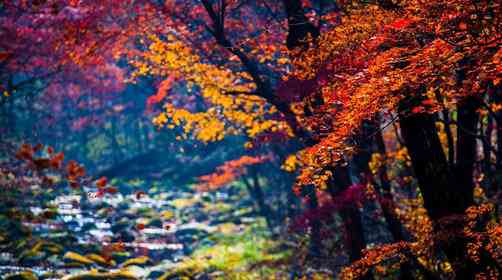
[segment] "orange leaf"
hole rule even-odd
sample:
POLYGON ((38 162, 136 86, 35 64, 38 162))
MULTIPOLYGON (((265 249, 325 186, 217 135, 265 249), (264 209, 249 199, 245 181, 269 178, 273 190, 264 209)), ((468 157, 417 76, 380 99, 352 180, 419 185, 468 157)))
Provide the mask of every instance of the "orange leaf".
POLYGON ((55 156, 51 158, 50 163, 53 168, 58 169, 62 167, 62 163, 64 159, 64 154, 65 153, 61 152, 55 155, 55 156))
POLYGON ((19 149, 16 154, 16 158, 17 158, 21 160, 30 160, 33 158, 33 154, 34 152, 32 147, 28 144, 23 144, 19 149))

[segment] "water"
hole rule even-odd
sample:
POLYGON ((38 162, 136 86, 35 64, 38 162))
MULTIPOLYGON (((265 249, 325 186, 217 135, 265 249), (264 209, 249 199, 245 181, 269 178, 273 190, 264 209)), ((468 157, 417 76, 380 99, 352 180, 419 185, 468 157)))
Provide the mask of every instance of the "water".
MULTIPOLYGON (((180 227, 175 221, 171 220, 162 221, 161 227, 148 226, 142 230, 134 230, 135 221, 143 219, 141 210, 150 209, 158 213, 166 210, 175 211, 164 200, 147 197, 138 200, 133 196, 123 196, 119 194, 114 196, 108 196, 98 199, 94 198, 81 203, 81 197, 73 195, 63 195, 50 202, 51 205, 57 205, 57 218, 43 223, 24 223, 24 225, 32 229, 34 235, 49 239, 66 236, 70 234, 76 237, 76 245, 98 244, 106 246, 116 243, 116 237, 118 233, 112 230, 113 223, 125 219, 128 223, 124 232, 133 236, 134 240, 127 242, 120 241, 125 251, 132 253, 131 257, 147 254, 154 263, 170 266, 183 257, 184 244, 177 242, 175 234, 180 227), (97 213, 108 207, 114 209, 109 216, 97 213)), ((48 272, 56 272, 65 275, 76 273, 82 270, 65 268, 61 260, 61 266, 55 266, 51 263, 44 266, 23 267, 12 263, 15 259, 13 255, 8 253, 0 253, 0 275, 25 271, 30 271, 39 276, 48 272)), ((47 210, 39 207, 30 207, 31 212, 37 215, 47 210)), ((155 265, 148 269, 156 269, 155 265)), ((74 248, 65 248, 66 251, 74 248)), ((149 272, 144 270, 141 274, 149 272)), ((63 251, 60 256, 64 255, 63 251)))

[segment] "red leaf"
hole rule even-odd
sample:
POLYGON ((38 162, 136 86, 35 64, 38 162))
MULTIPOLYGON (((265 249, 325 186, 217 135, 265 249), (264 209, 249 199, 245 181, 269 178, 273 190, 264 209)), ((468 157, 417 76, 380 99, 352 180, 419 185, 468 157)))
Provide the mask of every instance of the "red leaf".
POLYGON ((424 111, 424 108, 420 106, 416 107, 415 106, 412 110, 412 114, 413 113, 415 114, 420 113, 424 111))
POLYGON ((96 197, 103 197, 104 195, 104 191, 102 190, 98 190, 100 191, 96 192, 96 197))
POLYGON ((118 192, 118 189, 115 187, 108 187, 104 189, 105 192, 110 194, 114 194, 118 192))
POLYGON ((103 177, 99 178, 96 182, 96 186, 100 188, 102 188, 106 186, 107 184, 107 179, 106 177, 103 177))
POLYGON ((397 30, 402 29, 410 25, 413 21, 410 19, 400 19, 386 26, 388 28, 397 30))

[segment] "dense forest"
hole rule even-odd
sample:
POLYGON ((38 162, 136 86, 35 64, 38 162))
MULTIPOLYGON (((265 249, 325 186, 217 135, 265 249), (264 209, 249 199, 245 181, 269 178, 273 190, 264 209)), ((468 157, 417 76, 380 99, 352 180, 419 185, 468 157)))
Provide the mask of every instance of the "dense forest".
POLYGON ((502 2, 484 0, 128 0, 0 0, 0 280, 183 279, 376 279, 502 279, 502 2))

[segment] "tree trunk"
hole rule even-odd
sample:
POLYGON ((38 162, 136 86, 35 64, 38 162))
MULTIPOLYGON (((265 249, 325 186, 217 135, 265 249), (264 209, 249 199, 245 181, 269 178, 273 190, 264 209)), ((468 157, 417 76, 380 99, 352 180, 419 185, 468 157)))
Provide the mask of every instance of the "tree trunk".
MULTIPOLYGON (((386 152, 382 134, 377 120, 373 120, 371 121, 365 121, 362 126, 361 132, 359 138, 359 149, 353 158, 355 164, 358 171, 363 178, 371 178, 371 172, 369 167, 369 163, 373 149, 373 144, 376 144, 377 151, 385 157, 386 152)), ((401 224, 395 212, 396 206, 391 191, 391 186, 386 174, 387 170, 385 164, 377 174, 380 181, 379 185, 373 182, 378 192, 382 198, 380 202, 385 220, 386 220, 388 228, 393 237, 394 241, 400 241, 404 240, 401 224)), ((367 183, 364 180, 363 183, 367 183)))
POLYGON ((420 100, 413 98, 402 101, 399 107, 401 133, 411 159, 416 178, 417 178, 424 201, 424 205, 428 213, 432 220, 436 221, 445 216, 455 213, 463 213, 466 207, 465 203, 468 199, 465 198, 465 194, 455 189, 451 183, 451 172, 440 142, 435 123, 435 116, 430 114, 424 113, 409 114, 412 108, 420 104, 420 100))
POLYGON ((459 104, 458 111, 458 121, 459 131, 457 147, 457 163, 454 170, 450 169, 441 145, 435 124, 435 115, 425 113, 409 114, 411 110, 421 102, 420 97, 412 97, 402 101, 399 107, 401 131, 411 159, 416 178, 417 178, 424 201, 424 205, 433 222, 434 230, 437 239, 435 244, 442 248, 449 260, 453 265, 456 274, 470 279, 474 278, 473 264, 466 258, 467 252, 466 241, 462 234, 464 225, 463 220, 454 217, 461 217, 469 206, 474 205, 472 187, 473 187, 472 174, 475 156, 475 136, 471 133, 476 131, 477 123, 476 109, 478 104, 469 97, 459 104), (448 238, 441 238, 445 233, 449 233, 448 238), (441 219, 449 216, 452 219, 441 219))
POLYGON ((474 164, 476 160, 476 138, 478 122, 479 119, 477 111, 480 106, 479 100, 475 97, 468 97, 458 105, 457 134, 457 160, 455 168, 455 177, 457 180, 456 185, 456 189, 460 192, 464 193, 463 201, 460 202, 464 210, 469 206, 474 204, 473 193, 474 186, 473 181, 474 164))
MULTIPOLYGON (((496 170, 502 170, 502 121, 501 123, 502 117, 502 111, 498 111, 494 114, 496 114, 496 133, 497 139, 496 166, 496 170)), ((493 101, 496 102, 501 102, 502 100, 502 86, 498 85, 500 86, 495 87, 493 97, 493 101)))
MULTIPOLYGON (((354 156, 354 162, 358 170, 364 178, 372 178, 369 166, 369 162, 374 149, 373 144, 376 144, 376 149, 381 155, 386 156, 386 151, 383 136, 380 129, 378 120, 372 120, 363 122, 361 133, 359 139, 360 148, 354 156)), ((395 242, 402 241, 404 240, 403 229, 400 221, 395 211, 396 207, 391 190, 391 186, 387 176, 387 171, 385 163, 379 170, 377 175, 379 178, 380 184, 373 182, 377 191, 381 198, 379 202, 388 228, 395 242)), ((411 279, 412 277, 411 269, 409 263, 402 263, 400 271, 400 279, 411 279)))
MULTIPOLYGON (((321 256, 322 241, 321 238, 321 222, 317 216, 313 215, 309 221, 310 226, 310 230, 309 239, 310 239, 309 246, 309 253, 310 257, 315 258, 320 258, 321 256)), ((309 210, 313 211, 317 210, 319 206, 318 204, 318 200, 316 192, 316 187, 312 185, 302 187, 302 191, 303 195, 307 198, 307 205, 309 210)))

